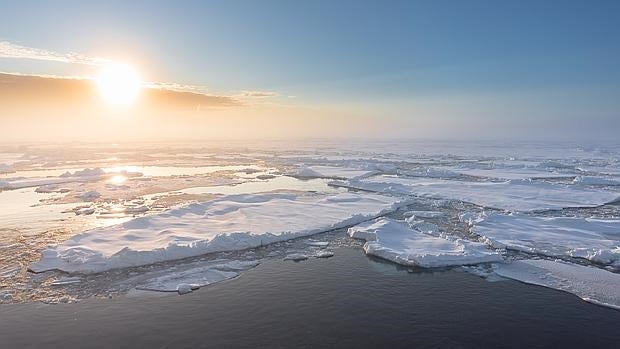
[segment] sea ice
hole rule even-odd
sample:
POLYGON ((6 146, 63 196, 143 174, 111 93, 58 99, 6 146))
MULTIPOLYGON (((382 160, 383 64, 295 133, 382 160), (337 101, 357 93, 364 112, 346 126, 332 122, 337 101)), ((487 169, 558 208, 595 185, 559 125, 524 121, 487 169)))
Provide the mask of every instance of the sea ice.
POLYGON ((295 177, 304 178, 318 178, 323 177, 323 175, 309 167, 304 165, 299 168, 295 175, 295 177))
POLYGON ((314 166, 310 167, 303 165, 294 176, 301 178, 323 178, 344 179, 363 178, 379 172, 377 171, 346 167, 326 166, 314 166))
POLYGON ((404 224, 390 219, 383 218, 375 221, 366 222, 356 226, 349 228, 348 232, 351 237, 367 240, 363 250, 368 254, 383 258, 402 265, 426 267, 426 268, 476 264, 502 261, 501 255, 486 248, 483 244, 445 235, 441 237, 428 235, 410 228, 404 224))
POLYGON ((103 169, 99 168, 87 168, 85 169, 71 172, 67 171, 59 176, 63 178, 72 177, 99 177, 105 175, 106 173, 103 169))
POLYGON ((242 261, 235 260, 231 261, 224 261, 214 264, 199 266, 194 266, 188 269, 179 270, 173 269, 167 271, 162 275, 146 279, 139 284, 135 289, 144 290, 166 292, 178 292, 181 294, 188 293, 195 289, 233 278, 239 276, 239 272, 256 267, 260 263, 257 261, 242 261))
POLYGON ((329 245, 329 242, 327 241, 307 241, 306 244, 310 246, 325 248, 329 245))
POLYGON ((620 186, 620 181, 613 179, 604 177, 588 176, 577 176, 573 181, 573 183, 578 184, 588 185, 611 186, 620 186))
POLYGON ((21 266, 18 264, 14 264, 6 266, 0 268, 0 278, 10 278, 16 276, 21 270, 21 266))
POLYGON ((613 308, 620 309, 620 274, 613 273, 599 268, 589 267, 561 261, 539 260, 519 260, 511 263, 496 265, 494 269, 498 275, 527 283, 551 288, 571 293, 589 302, 613 308))
POLYGON ((285 262, 286 260, 299 261, 307 260, 308 259, 308 255, 301 253, 293 253, 285 256, 284 258, 285 262))
POLYGON ((57 279, 50 284, 52 286, 61 286, 73 284, 81 283, 82 281, 80 277, 71 277, 65 276, 67 277, 62 277, 58 279, 57 279))
POLYGON ((93 201, 101 197, 101 194, 99 192, 95 191, 89 191, 81 193, 74 195, 81 200, 89 202, 89 201, 93 201))
POLYGON ((403 213, 407 216, 409 216, 413 218, 437 218, 446 216, 446 212, 436 211, 421 211, 417 210, 415 211, 410 211, 403 213))
POLYGON ((55 269, 71 272, 95 272, 118 268, 150 264, 162 261, 180 259, 208 253, 247 249, 349 226, 374 218, 396 209, 407 202, 396 198, 366 193, 340 193, 332 195, 321 195, 296 192, 292 193, 271 192, 269 193, 223 196, 208 202, 191 204, 154 215, 136 218, 122 224, 89 230, 43 251, 41 260, 31 265, 30 269, 36 272, 55 269))
POLYGON ((5 174, 15 172, 15 171, 11 165, 0 163, 0 174, 5 174))
POLYGON ((319 251, 313 256, 316 258, 329 258, 334 256, 335 255, 334 252, 330 251, 319 251))
POLYGON ((476 177, 496 179, 514 180, 525 179, 561 178, 574 178, 574 174, 561 173, 556 171, 549 171, 548 169, 534 168, 499 168, 495 167, 491 168, 462 168, 450 167, 450 170, 460 174, 476 177))
POLYGON ((463 201, 486 207, 514 211, 538 211, 571 207, 593 207, 616 201, 620 198, 620 193, 608 191, 593 189, 575 185, 566 185, 553 183, 524 180, 513 180, 502 182, 471 182, 451 180, 381 176, 377 176, 361 180, 353 180, 346 182, 333 182, 329 185, 355 188, 375 192, 422 196, 463 201))
POLYGON ((483 237, 489 245, 499 248, 504 248, 555 257, 563 256, 581 258, 604 264, 620 264, 620 220, 608 220, 585 218, 561 217, 538 217, 522 214, 505 215, 501 214, 492 214, 473 226, 473 232, 483 237))

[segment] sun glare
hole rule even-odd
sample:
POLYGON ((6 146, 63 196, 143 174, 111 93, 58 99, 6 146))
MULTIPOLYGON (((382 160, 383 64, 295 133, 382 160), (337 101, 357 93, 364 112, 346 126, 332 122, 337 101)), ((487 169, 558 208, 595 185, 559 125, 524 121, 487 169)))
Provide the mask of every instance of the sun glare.
POLYGON ((140 92, 141 86, 141 81, 135 69, 128 65, 124 64, 112 64, 104 67, 98 74, 95 80, 99 91, 105 101, 113 105, 127 105, 134 101, 140 92))

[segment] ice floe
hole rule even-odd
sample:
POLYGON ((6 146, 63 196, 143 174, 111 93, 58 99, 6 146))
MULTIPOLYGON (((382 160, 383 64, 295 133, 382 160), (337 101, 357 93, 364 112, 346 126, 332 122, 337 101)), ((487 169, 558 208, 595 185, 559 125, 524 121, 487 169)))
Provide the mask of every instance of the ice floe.
POLYGON ((329 245, 329 241, 307 241, 306 244, 310 246, 325 248, 329 245))
POLYGON ((450 168, 450 170, 456 173, 476 177, 498 179, 514 180, 523 179, 563 178, 572 178, 576 176, 574 174, 557 172, 558 171, 550 171, 546 169, 534 168, 505 168, 497 167, 499 168, 492 167, 494 168, 450 168))
POLYGON ((330 251, 318 251, 314 256, 314 257, 319 258, 329 258, 334 256, 335 254, 334 252, 330 251))
POLYGON ((489 250, 483 244, 445 235, 441 236, 432 236, 413 229, 402 223, 389 219, 384 218, 368 222, 349 228, 348 232, 351 237, 362 239, 367 241, 364 246, 364 251, 368 254, 392 261, 402 265, 426 267, 440 267, 475 264, 501 261, 502 257, 499 253, 489 250))
POLYGON ((301 178, 316 178, 325 177, 320 173, 313 169, 305 165, 300 167, 297 171, 294 176, 301 178))
POLYGON ((573 181, 573 183, 578 184, 587 185, 610 186, 620 186, 620 180, 605 177, 587 176, 577 176, 573 181))
POLYGON ((300 167, 294 175, 295 177, 304 178, 323 178, 344 179, 363 178, 379 172, 380 171, 346 167, 326 166, 315 166, 309 167, 304 165, 300 167))
POLYGON ((257 261, 244 261, 235 260, 231 261, 224 261, 213 264, 192 267, 179 270, 175 269, 164 271, 163 275, 154 276, 143 281, 135 288, 141 290, 168 292, 177 292, 180 294, 185 294, 202 287, 233 278, 239 276, 239 272, 256 267, 260 263, 257 261))
POLYGON ((472 203, 480 206, 513 211, 536 211, 574 207, 595 207, 618 200, 620 193, 601 190, 574 185, 570 185, 524 180, 513 180, 502 182, 470 182, 451 180, 381 176, 377 176, 361 180, 353 180, 346 182, 332 182, 331 185, 360 189, 375 192, 423 196, 436 198, 456 200, 472 203))
POLYGON ((299 261, 307 260, 310 257, 306 254, 302 253, 292 253, 285 256, 284 258, 285 262, 286 260, 299 261))
POLYGON ((500 276, 531 284, 538 285, 572 293, 586 301, 620 310, 620 274, 613 273, 602 269, 574 264, 561 261, 539 260, 520 260, 507 264, 500 264, 494 267, 496 273, 500 276))
POLYGON ((103 169, 99 168, 87 168, 85 169, 72 172, 68 171, 67 171, 60 175, 60 177, 64 178, 79 177, 99 177, 105 175, 106 173, 103 169))
POLYGON ((397 198, 373 194, 342 193, 331 195, 274 192, 270 193, 224 196, 207 202, 193 204, 177 208, 158 214, 134 219, 119 225, 97 228, 77 235, 56 246, 51 247, 43 251, 41 260, 31 265, 30 269, 36 272, 55 269, 71 272, 95 272, 117 268, 150 264, 161 261, 179 259, 209 253, 245 249, 323 232, 356 224, 394 210, 407 202, 397 198))
POLYGON ((499 248, 506 248, 530 253, 556 257, 568 257, 583 258, 599 263, 620 265, 620 220, 564 217, 537 217, 524 214, 505 215, 501 214, 492 214, 473 226, 473 232, 483 237, 489 245, 499 248))

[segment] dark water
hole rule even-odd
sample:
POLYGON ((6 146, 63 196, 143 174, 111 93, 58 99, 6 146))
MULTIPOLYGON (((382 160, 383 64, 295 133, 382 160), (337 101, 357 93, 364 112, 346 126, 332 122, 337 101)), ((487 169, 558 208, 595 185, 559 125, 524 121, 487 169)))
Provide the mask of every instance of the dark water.
POLYGON ((299 263, 276 261, 266 262, 235 280, 203 289, 187 296, 145 297, 120 297, 109 300, 90 300, 75 304, 51 305, 33 304, 0 306, 0 348, 50 347, 79 348, 117 348, 121 347, 166 348, 375 348, 379 347, 400 348, 523 348, 546 347, 573 348, 616 348, 620 340, 620 312, 586 303, 569 294, 510 281, 491 283, 469 274, 457 271, 425 271, 409 273, 392 265, 369 260, 358 248, 336 249, 336 256, 327 260, 315 259, 299 263))

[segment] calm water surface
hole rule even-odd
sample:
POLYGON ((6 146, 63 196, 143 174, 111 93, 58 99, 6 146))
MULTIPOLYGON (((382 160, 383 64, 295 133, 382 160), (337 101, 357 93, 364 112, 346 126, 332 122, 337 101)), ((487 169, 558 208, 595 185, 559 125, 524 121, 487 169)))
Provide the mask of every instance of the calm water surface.
POLYGON ((0 348, 52 347, 75 348, 265 348, 378 348, 540 348, 545 347, 568 348, 614 348, 620 341, 620 312, 586 303, 570 294, 511 281, 489 282, 470 274, 454 270, 409 272, 392 264, 368 259, 359 248, 335 249, 336 256, 329 259, 313 259, 298 263, 275 260, 269 261, 231 281, 205 288, 185 296, 169 295, 157 297, 125 296, 107 300, 88 300, 75 304, 48 305, 38 304, 17 304, 0 306, 0 348))

